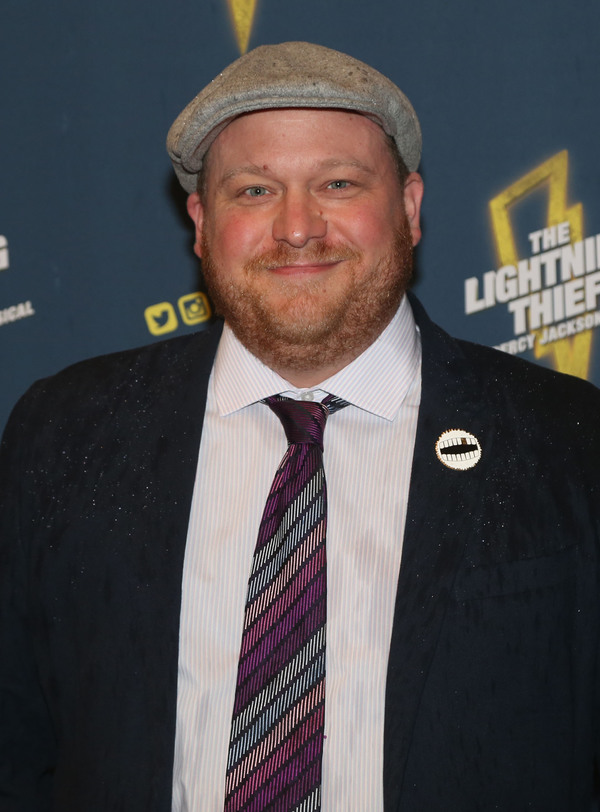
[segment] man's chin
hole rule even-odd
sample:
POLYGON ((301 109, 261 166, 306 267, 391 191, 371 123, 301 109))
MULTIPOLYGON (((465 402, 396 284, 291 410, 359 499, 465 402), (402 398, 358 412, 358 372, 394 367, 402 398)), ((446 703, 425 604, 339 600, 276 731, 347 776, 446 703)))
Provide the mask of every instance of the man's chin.
POLYGON ((281 345, 299 348, 304 348, 312 346, 321 346, 327 339, 331 333, 331 328, 328 323, 301 322, 303 323, 286 322, 285 324, 278 323, 270 325, 270 329, 266 329, 267 340, 272 340, 281 345))
POLYGON ((325 314, 315 314, 314 309, 310 311, 295 308, 295 313, 269 312, 261 311, 256 315, 252 331, 248 329, 249 325, 239 324, 239 328, 246 334, 245 339, 250 340, 257 336, 262 336, 263 342, 273 342, 279 345, 301 348, 320 344, 327 339, 336 328, 337 320, 325 314), (247 334, 251 332, 252 336, 247 334))
POLYGON ((319 340, 338 327, 349 304, 341 297, 332 300, 331 293, 326 297, 324 291, 319 290, 318 294, 312 291, 291 296, 274 294, 255 297, 252 318, 255 327, 279 338, 302 343, 312 339, 319 340))

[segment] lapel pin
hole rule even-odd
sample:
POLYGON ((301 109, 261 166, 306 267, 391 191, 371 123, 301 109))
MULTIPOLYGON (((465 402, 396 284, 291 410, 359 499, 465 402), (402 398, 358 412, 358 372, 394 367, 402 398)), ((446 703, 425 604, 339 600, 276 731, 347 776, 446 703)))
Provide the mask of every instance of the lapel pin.
POLYGON ((435 450, 438 458, 446 467, 456 470, 466 470, 475 466, 481 458, 482 454, 481 446, 477 438, 467 431, 453 429, 443 432, 436 442, 435 450))

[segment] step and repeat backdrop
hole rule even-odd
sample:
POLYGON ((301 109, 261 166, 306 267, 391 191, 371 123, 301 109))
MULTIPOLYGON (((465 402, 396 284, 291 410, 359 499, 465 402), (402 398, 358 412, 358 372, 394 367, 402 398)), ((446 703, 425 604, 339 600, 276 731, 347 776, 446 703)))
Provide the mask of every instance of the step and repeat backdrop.
POLYGON ((78 0, 5 0, 1 11, 0 116, 0 427, 15 401, 33 381, 82 358, 142 344, 205 327, 211 307, 202 290, 184 194, 175 181, 164 147, 167 130, 180 109, 222 68, 250 47, 290 39, 309 40, 349 52, 390 76, 412 100, 423 126, 424 238, 418 252, 416 290, 433 318, 450 332, 600 384, 600 163, 598 159, 600 54, 597 44, 600 10, 597 0, 505 0, 501 3, 385 0, 154 0, 108 0, 100 5, 78 0))

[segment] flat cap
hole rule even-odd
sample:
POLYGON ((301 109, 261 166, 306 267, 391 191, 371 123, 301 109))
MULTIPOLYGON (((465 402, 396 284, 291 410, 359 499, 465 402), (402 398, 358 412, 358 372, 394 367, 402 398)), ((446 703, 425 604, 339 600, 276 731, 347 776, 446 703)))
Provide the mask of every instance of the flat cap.
POLYGON ((421 153, 421 130, 415 111, 407 98, 393 82, 372 67, 346 54, 315 44, 303 42, 286 42, 281 44, 260 46, 239 58, 223 71, 188 104, 170 128, 167 139, 167 148, 180 183, 187 192, 194 192, 204 156, 217 135, 235 118, 244 113, 266 109, 289 108, 329 108, 360 112, 376 122, 393 138, 409 171, 417 170, 421 153))

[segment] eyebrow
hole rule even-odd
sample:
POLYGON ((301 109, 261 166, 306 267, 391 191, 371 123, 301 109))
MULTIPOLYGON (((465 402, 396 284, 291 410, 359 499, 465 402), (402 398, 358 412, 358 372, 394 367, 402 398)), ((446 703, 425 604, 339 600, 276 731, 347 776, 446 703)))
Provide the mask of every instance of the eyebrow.
MULTIPOLYGON (((315 167, 315 171, 349 168, 353 168, 370 175, 376 174, 373 168, 356 159, 351 159, 347 160, 332 158, 319 163, 315 167)), ((264 176, 267 173, 263 167, 255 164, 247 164, 228 170, 221 178, 218 185, 223 185, 241 175, 247 174, 264 176)))
POLYGON ((255 174, 260 175, 265 174, 265 170, 257 165, 253 164, 248 164, 228 170, 220 179, 220 184, 224 184, 230 180, 235 178, 240 175, 247 174, 255 174))
POLYGON ((347 160, 337 159, 330 159, 320 164, 319 167, 325 169, 350 168, 358 169, 358 170, 371 175, 376 174, 373 168, 356 159, 347 160))

